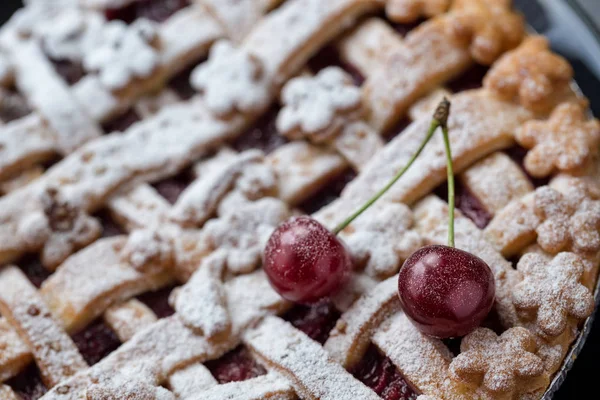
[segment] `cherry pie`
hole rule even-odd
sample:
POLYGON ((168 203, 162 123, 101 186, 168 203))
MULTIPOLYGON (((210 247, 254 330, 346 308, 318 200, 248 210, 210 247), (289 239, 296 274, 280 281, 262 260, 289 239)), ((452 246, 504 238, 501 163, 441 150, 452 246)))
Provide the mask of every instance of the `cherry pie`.
POLYGON ((544 37, 526 36, 523 20, 506 0, 30 0, 0 31, 0 261, 0 396, 1 400, 224 399, 537 399, 542 396, 594 306, 592 294, 600 262, 600 124, 588 116, 586 101, 573 90, 571 65, 550 50, 544 37), (444 243, 447 231, 446 168, 442 137, 434 137, 410 171, 376 205, 341 233, 355 264, 350 281, 332 298, 306 307, 285 301, 273 290, 260 266, 263 249, 274 228, 293 215, 308 213, 331 229, 387 182, 412 157, 429 125, 431 112, 442 96, 449 96, 453 105, 449 126, 457 180, 456 246, 485 260, 495 276, 496 302, 484 325, 461 339, 439 340, 423 335, 399 308, 397 274, 403 261, 422 245, 444 243))

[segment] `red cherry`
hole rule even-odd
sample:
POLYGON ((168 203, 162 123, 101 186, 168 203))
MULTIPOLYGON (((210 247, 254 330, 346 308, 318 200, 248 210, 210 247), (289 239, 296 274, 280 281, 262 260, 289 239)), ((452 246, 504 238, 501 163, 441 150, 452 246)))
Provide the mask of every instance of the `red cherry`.
POLYGON ((436 245, 421 248, 411 255, 405 262, 400 272, 398 285, 400 301, 405 313, 422 332, 428 335, 440 338, 460 337, 466 335, 480 325, 490 311, 495 299, 495 283, 493 274, 488 265, 481 259, 467 252, 451 247, 436 245))
POLYGON ((274 231, 267 244, 264 254, 264 269, 274 289, 284 298, 291 301, 301 303, 313 303, 336 292, 346 281, 352 269, 350 257, 345 247, 340 240, 317 221, 309 217, 302 216, 293 218, 283 223, 274 231))

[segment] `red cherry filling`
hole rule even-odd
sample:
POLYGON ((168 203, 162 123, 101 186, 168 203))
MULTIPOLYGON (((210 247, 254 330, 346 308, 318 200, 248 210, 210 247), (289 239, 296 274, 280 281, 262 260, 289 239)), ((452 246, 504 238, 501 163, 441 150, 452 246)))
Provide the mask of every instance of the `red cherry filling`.
POLYGON ((349 168, 334 179, 328 182, 328 184, 321 190, 303 202, 299 207, 302 210, 307 214, 311 214, 319 210, 339 197, 342 191, 348 183, 352 181, 356 176, 356 172, 351 168, 349 168))
POLYGON ((390 359, 384 356, 372 345, 368 349, 360 363, 353 368, 350 372, 353 376, 375 391, 380 397, 386 400, 415 400, 417 396, 398 370, 393 364, 390 359))
POLYGON ((40 288, 42 284, 51 274, 49 270, 42 266, 41 262, 37 254, 25 254, 20 260, 17 264, 35 287, 40 288))
POLYGON ((106 134, 110 134, 114 132, 123 132, 127 130, 130 126, 142 119, 138 115, 132 108, 122 115, 102 125, 103 130, 106 134))
POLYGON ((158 22, 163 22, 176 12, 186 7, 190 4, 190 0, 136 0, 136 1, 125 7, 117 9, 109 9, 105 10, 105 15, 108 20, 113 20, 118 19, 130 23, 139 18, 146 18, 158 22))
POLYGON ((188 100, 192 98, 197 92, 191 87, 190 78, 193 71, 198 65, 203 63, 206 59, 205 57, 196 64, 184 69, 175 75, 169 82, 169 87, 176 92, 178 96, 184 100, 188 100))
POLYGON ((454 93, 474 89, 480 88, 482 85, 483 79, 489 69, 489 67, 477 64, 472 67, 451 81, 447 83, 447 87, 454 93))
POLYGON ((388 143, 398 136, 411 124, 412 120, 407 116, 406 116, 401 119, 383 134, 384 140, 388 143))
POLYGON ((550 177, 544 178, 535 178, 530 175, 526 170, 524 166, 524 159, 527 154, 528 150, 518 145, 516 145, 504 152, 521 167, 522 171, 526 174, 529 179, 536 188, 549 184, 550 177))
POLYGON ((328 339, 331 332, 340 316, 340 312, 335 307, 329 299, 324 299, 310 306, 298 305, 293 308, 282 317, 289 322, 295 327, 303 332, 312 339, 322 344, 328 339))
POLYGON ((271 236, 267 244, 264 254, 264 269, 274 289, 284 298, 291 301, 301 303, 313 303, 334 293, 345 283, 351 271, 352 266, 349 254, 340 240, 317 221, 309 217, 303 216, 293 218, 280 225, 271 236))
POLYGON ((81 80, 85 74, 85 72, 81 64, 67 60, 59 60, 51 59, 52 63, 57 73, 71 86, 75 84, 81 80))
POLYGON ((114 332, 100 319, 92 323, 84 330, 73 336, 72 338, 77 347, 84 358, 89 365, 94 365, 119 347, 121 343, 114 332))
POLYGON ((238 347, 216 360, 205 363, 207 367, 220 384, 242 381, 266 374, 266 370, 253 359, 248 349, 242 345, 238 347))
POLYGON ((99 219, 101 223, 102 227, 102 237, 104 238, 108 237, 112 237, 124 234, 124 232, 121 228, 115 221, 110 214, 109 210, 105 209, 102 209, 93 216, 99 219))
POLYGON ((399 274, 399 296, 404 312, 422 332, 431 336, 442 338, 457 337, 466 335, 481 324, 492 308, 495 296, 495 286, 494 277, 488 265, 481 259, 467 252, 451 247, 436 245, 419 249, 406 260, 399 274))
MULTIPOLYGON (((473 194, 468 188, 461 184, 460 180, 457 180, 456 185, 456 207, 461 210, 462 213, 472 221, 473 221, 478 228, 482 229, 486 227, 492 219, 492 215, 488 212, 480 201, 473 194)), ((446 183, 438 187, 435 192, 438 196, 445 200, 448 199, 446 183)))
POLYGON ((144 293, 136 298, 150 308, 157 316, 159 318, 165 318, 172 315, 176 312, 169 303, 169 297, 174 287, 168 287, 157 291, 144 293))
POLYGON ((232 147, 238 151, 244 151, 250 149, 259 149, 266 153, 271 152, 288 142, 286 138, 278 133, 276 126, 276 121, 280 106, 274 105, 249 129, 234 140, 232 147))
POLYGON ((176 204, 175 203, 181 194, 190 184, 194 180, 193 175, 190 170, 186 170, 173 177, 154 183, 153 186, 164 198, 172 204, 176 204))
POLYGON ((0 120, 6 123, 19 119, 31 113, 31 109, 25 98, 15 91, 0 88, 0 120))
POLYGON ((327 46, 322 49, 314 56, 309 60, 308 65, 312 71, 316 73, 325 68, 331 66, 336 66, 342 69, 351 76, 356 86, 361 86, 365 79, 363 75, 352 65, 342 60, 339 52, 335 46, 327 46))
POLYGON ((34 362, 31 365, 14 378, 6 382, 7 385, 12 388, 15 393, 23 400, 36 400, 43 396, 48 390, 43 383, 38 369, 34 362))

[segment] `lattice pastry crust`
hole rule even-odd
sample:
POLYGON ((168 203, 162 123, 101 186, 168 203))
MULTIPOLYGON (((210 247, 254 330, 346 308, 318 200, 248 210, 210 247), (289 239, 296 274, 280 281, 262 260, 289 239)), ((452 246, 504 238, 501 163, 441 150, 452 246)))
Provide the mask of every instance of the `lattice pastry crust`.
POLYGON ((382 361, 406 395, 421 400, 540 399, 592 309, 600 257, 599 123, 586 115, 586 103, 571 90, 572 68, 538 36, 524 38, 524 23, 508 1, 382 0, 194 0, 163 16, 164 7, 139 12, 156 21, 130 16, 145 3, 138 0, 33 0, 0 30, 0 99, 16 98, 12 114, 0 114, 0 399, 20 399, 22 388, 16 383, 37 366, 44 400, 107 399, 377 399, 386 394, 362 377, 360 370, 370 356, 382 361), (378 203, 341 233, 356 265, 350 283, 328 303, 308 307, 308 325, 300 307, 280 298, 260 268, 263 245, 279 223, 304 211, 331 228, 383 185, 415 152, 430 122, 431 109, 442 95, 451 97, 450 135, 459 185, 456 245, 489 263, 496 281, 496 303, 487 324, 461 339, 460 350, 420 333, 403 313, 397 299, 397 273, 404 259, 421 245, 445 243, 448 208, 441 187, 446 177, 443 143, 436 135, 412 168, 378 203), (253 375, 224 379, 218 366, 236 357, 253 364, 253 375), (491 65, 480 87, 462 91, 456 88, 476 63, 491 65), (112 338, 113 347, 94 359, 84 344, 95 341, 94 331, 112 338), (313 329, 315 315, 332 321, 313 329))

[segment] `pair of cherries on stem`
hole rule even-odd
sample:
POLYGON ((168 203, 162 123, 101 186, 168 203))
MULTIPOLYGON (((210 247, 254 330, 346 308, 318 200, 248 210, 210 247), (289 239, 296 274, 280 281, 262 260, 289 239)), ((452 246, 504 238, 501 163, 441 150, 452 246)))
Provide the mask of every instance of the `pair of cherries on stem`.
POLYGON ((445 98, 437 108, 427 135, 419 148, 404 168, 397 173, 390 182, 361 207, 331 232, 314 219, 306 216, 293 218, 280 225, 270 237, 264 252, 264 269, 273 287, 285 299, 300 303, 312 303, 333 294, 343 286, 348 279, 352 269, 351 259, 344 245, 336 235, 386 193, 410 167, 430 140, 439 126, 442 130, 447 158, 449 219, 448 228, 448 246, 434 245, 421 248, 405 260, 398 277, 398 293, 403 310, 421 332, 434 337, 445 338, 464 336, 480 325, 491 310, 495 297, 495 286, 493 274, 486 263, 474 255, 454 247, 454 174, 447 126, 450 104, 445 98))

